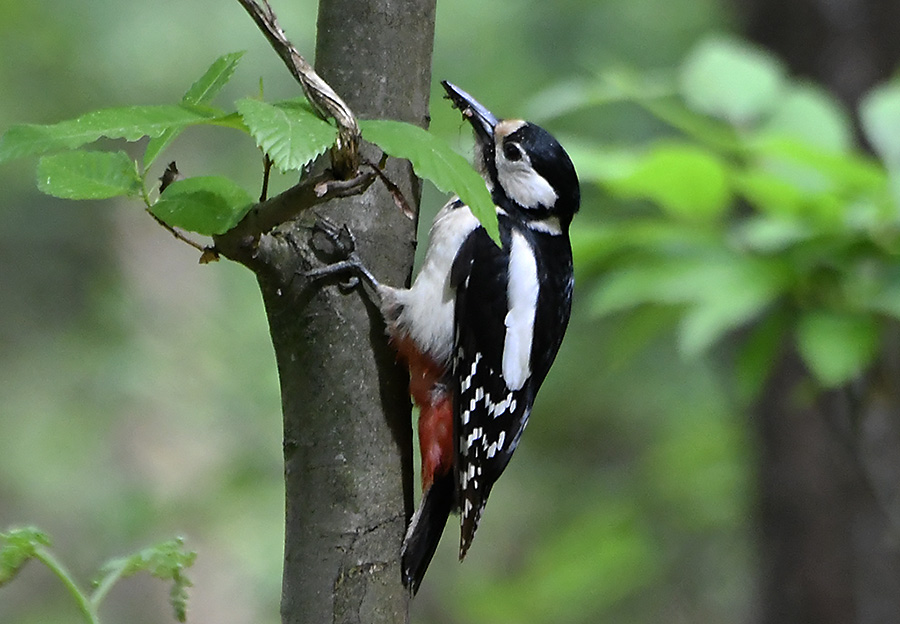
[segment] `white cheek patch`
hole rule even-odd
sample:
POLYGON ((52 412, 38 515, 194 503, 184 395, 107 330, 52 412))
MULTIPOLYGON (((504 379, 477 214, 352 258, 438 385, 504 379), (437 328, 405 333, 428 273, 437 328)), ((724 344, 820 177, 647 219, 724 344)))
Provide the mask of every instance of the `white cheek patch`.
POLYGON ((525 208, 536 208, 542 205, 548 208, 554 206, 558 196, 550 183, 533 169, 526 157, 519 161, 510 162, 502 158, 498 158, 497 165, 499 182, 509 198, 525 208))
POLYGON ((506 332, 503 351, 502 372, 508 388, 512 390, 521 390, 531 373, 530 367, 533 333, 539 287, 536 262, 534 254, 529 243, 521 233, 513 231, 511 238, 511 247, 509 259, 508 309, 505 319, 506 332))

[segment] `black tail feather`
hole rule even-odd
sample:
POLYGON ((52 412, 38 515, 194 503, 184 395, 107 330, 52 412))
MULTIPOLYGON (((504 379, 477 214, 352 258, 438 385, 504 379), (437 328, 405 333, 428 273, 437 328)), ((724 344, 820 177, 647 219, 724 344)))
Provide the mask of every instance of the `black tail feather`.
POLYGON ((425 493, 419 507, 413 516, 402 546, 401 555, 403 582, 413 596, 416 593, 435 552, 449 515, 453 507, 455 493, 453 471, 437 478, 425 493))

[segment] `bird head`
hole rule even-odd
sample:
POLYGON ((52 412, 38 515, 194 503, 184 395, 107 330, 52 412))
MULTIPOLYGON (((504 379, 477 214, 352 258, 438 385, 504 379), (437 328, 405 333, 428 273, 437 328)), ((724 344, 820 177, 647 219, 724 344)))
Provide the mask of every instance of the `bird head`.
POLYGON ((555 218, 566 228, 579 207, 580 195, 578 178, 570 158, 556 139, 547 131, 533 123, 517 119, 500 120, 469 94, 447 81, 441 81, 447 96, 473 127, 475 136, 475 165, 485 180, 498 207, 526 221, 542 221, 555 218))

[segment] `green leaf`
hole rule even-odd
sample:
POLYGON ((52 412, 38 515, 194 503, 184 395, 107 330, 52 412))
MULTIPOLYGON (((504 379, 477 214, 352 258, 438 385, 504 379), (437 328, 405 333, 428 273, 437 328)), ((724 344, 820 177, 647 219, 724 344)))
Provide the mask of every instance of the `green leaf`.
POLYGON ((709 288, 714 288, 725 278, 716 262, 706 258, 689 257, 684 258, 653 259, 608 272, 601 281, 592 299, 592 313, 603 315, 618 312, 644 304, 671 305, 685 304, 702 299, 709 288))
POLYGON ((183 538, 176 538, 142 550, 128 557, 112 560, 105 565, 101 572, 106 575, 130 576, 139 572, 146 572, 162 580, 171 580, 173 584, 170 593, 170 602, 174 609, 176 618, 181 622, 186 621, 187 590, 192 584, 184 571, 195 563, 196 552, 185 550, 183 538))
POLYGON ((846 152, 853 148, 853 128, 849 117, 838 101, 822 88, 814 85, 797 85, 791 87, 779 100, 771 117, 762 125, 761 132, 767 135, 777 135, 789 137, 814 147, 833 152, 846 152))
POLYGON ((775 57, 757 48, 733 39, 721 37, 710 37, 698 44, 687 57, 680 70, 679 82, 682 95, 691 107, 701 112, 730 121, 734 125, 745 126, 758 120, 778 103, 786 81, 784 68, 775 57))
POLYGON ((296 100, 282 102, 274 105, 250 98, 237 101, 237 108, 258 146, 270 157, 277 168, 282 171, 298 170, 334 144, 337 132, 335 128, 315 115, 306 103, 296 100))
POLYGON ((120 196, 135 196, 140 194, 142 182, 136 171, 135 162, 123 151, 111 152, 77 150, 41 157, 37 167, 37 186, 44 193, 60 198, 81 200, 86 199, 102 199, 120 196))
POLYGON ((878 352, 880 329, 877 321, 873 316, 844 313, 817 311, 805 314, 798 322, 796 339, 800 354, 818 380, 826 387, 834 387, 847 382, 861 374, 866 367, 871 364, 878 352))
POLYGON ((736 225, 733 231, 736 241, 743 247, 756 252, 767 253, 778 253, 797 243, 810 239, 814 234, 813 230, 801 220, 763 215, 752 215, 736 225))
POLYGON ((810 192, 818 192, 822 190, 835 190, 850 194, 861 193, 877 193, 885 187, 887 178, 882 167, 874 160, 852 152, 842 153, 817 146, 814 142, 786 137, 764 136, 747 143, 753 153, 764 159, 767 168, 802 190, 810 192), (791 165, 793 170, 783 171, 783 165, 791 165), (812 178, 817 181, 810 183, 812 178))
POLYGON ((877 87, 869 92, 863 99, 860 105, 860 119, 863 130, 870 143, 883 160, 891 166, 900 166, 900 83, 894 82, 877 87))
POLYGON ((735 371, 738 393, 745 401, 750 402, 758 396, 771 373, 788 330, 790 319, 784 311, 775 311, 766 315, 749 333, 745 341, 740 345, 735 363, 735 371))
POLYGON ((77 148, 103 137, 112 138, 123 138, 132 142, 145 136, 158 137, 170 128, 181 128, 196 124, 213 123, 223 112, 212 109, 183 106, 140 106, 106 109, 92 112, 78 118, 49 125, 24 124, 11 127, 0 139, 0 163, 18 158, 77 148))
POLYGON ((633 174, 641 157, 632 150, 606 146, 591 145, 576 137, 567 137, 562 141, 566 146, 566 150, 575 166, 580 180, 584 182, 594 182, 600 184, 605 184, 611 180, 620 179, 633 174))
MULTIPOLYGON (((189 105, 201 105, 208 104, 221 90, 231 78, 244 51, 221 55, 207 70, 202 77, 192 85, 182 98, 182 103, 189 105)), ((144 161, 144 168, 148 169, 165 148, 177 137, 182 129, 170 128, 158 137, 150 139, 145 150, 144 161)))
POLYGON ((673 98, 638 100, 635 103, 643 108, 649 113, 664 123, 702 145, 707 146, 719 152, 740 156, 743 152, 743 140, 733 126, 724 121, 687 107, 682 100, 673 98))
POLYGON ((900 321, 900 279, 896 274, 890 279, 881 279, 874 282, 860 286, 854 283, 855 289, 862 291, 859 295, 857 301, 861 308, 889 316, 900 321))
POLYGON ((452 150, 448 144, 421 128, 402 122, 387 120, 361 120, 360 125, 364 138, 377 145, 391 156, 409 160, 418 176, 428 179, 439 189, 445 192, 455 192, 479 220, 493 240, 499 244, 499 233, 495 207, 483 179, 464 158, 452 150))
POLYGON ((721 251, 721 234, 714 229, 697 227, 694 223, 682 223, 660 218, 648 219, 633 219, 605 224, 581 225, 570 232, 576 271, 582 271, 612 261, 617 257, 635 252, 651 254, 655 257, 682 256, 704 253, 715 253, 721 251))
POLYGON ((187 104, 199 105, 208 103, 218 94, 231 78, 238 64, 245 52, 239 51, 219 56, 207 70, 201 78, 194 82, 184 96, 182 101, 187 104))
POLYGON ((631 198, 645 198, 655 202, 672 217, 696 221, 711 221, 721 217, 729 206, 731 196, 726 165, 712 152, 688 145, 659 145, 644 157, 629 176, 608 183, 611 190, 621 196, 631 198))
POLYGON ((710 347, 729 331, 749 322, 758 315, 788 287, 790 274, 779 261, 721 252, 717 254, 703 254, 696 257, 670 257, 645 261, 607 273, 592 297, 592 313, 603 315, 618 312, 642 305, 678 306, 683 310, 679 338, 680 349, 686 356, 693 356, 710 347))
POLYGON ((863 130, 870 143, 886 164, 890 174, 890 188, 896 205, 900 205, 900 83, 894 82, 876 88, 866 95, 860 106, 860 119, 863 130))
POLYGON ((224 233, 236 225, 249 210, 253 203, 252 199, 246 191, 228 178, 216 176, 194 177, 174 182, 163 192, 159 199, 150 209, 151 213, 169 225, 205 235, 215 235, 224 233))
POLYGON ((25 527, 21 528, 14 528, 0 534, 0 587, 12 579, 27 561, 34 557, 38 548, 50 545, 50 539, 46 534, 33 527, 25 527))
POLYGON ((788 283, 788 272, 776 262, 769 262, 740 257, 731 265, 717 274, 711 274, 710 279, 718 278, 710 284, 711 289, 703 293, 698 302, 687 310, 682 320, 679 333, 679 347, 682 354, 692 357, 701 354, 715 344, 729 332, 744 326, 756 318, 786 290, 788 283))
POLYGON ((735 174, 733 181, 736 191, 760 212, 777 217, 793 218, 801 215, 808 204, 808 197, 795 185, 790 183, 769 171, 758 168, 754 168, 735 174))

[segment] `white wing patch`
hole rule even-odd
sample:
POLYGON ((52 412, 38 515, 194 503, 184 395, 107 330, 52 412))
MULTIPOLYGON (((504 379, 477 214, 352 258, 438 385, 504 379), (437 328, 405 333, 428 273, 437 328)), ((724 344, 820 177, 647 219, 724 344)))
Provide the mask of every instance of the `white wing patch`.
POLYGON ((509 257, 508 312, 505 318, 506 333, 504 343, 502 366, 502 372, 508 388, 512 390, 520 390, 531 373, 530 367, 533 333, 539 287, 535 256, 530 244, 522 234, 514 230, 511 237, 511 248, 509 257))

